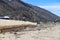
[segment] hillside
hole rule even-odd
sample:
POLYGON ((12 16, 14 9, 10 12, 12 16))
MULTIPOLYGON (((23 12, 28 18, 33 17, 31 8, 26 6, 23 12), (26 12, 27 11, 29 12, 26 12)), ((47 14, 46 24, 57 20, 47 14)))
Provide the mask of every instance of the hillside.
POLYGON ((42 21, 43 22, 52 21, 52 22, 56 21, 60 21, 60 17, 59 17, 56 15, 42 8, 35 6, 32 5, 24 2, 20 0, 10 0, 12 1, 6 0, 0 0, 0 15, 3 16, 9 16, 11 18, 9 19, 16 20, 22 20, 27 21, 38 22, 42 21))

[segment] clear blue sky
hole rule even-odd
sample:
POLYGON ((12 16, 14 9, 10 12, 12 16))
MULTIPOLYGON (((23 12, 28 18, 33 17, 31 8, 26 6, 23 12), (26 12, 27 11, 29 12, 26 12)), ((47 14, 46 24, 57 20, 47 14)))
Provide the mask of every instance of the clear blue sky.
POLYGON ((21 0, 28 3, 34 5, 38 6, 50 11, 55 14, 59 16, 60 16, 60 0, 21 0))

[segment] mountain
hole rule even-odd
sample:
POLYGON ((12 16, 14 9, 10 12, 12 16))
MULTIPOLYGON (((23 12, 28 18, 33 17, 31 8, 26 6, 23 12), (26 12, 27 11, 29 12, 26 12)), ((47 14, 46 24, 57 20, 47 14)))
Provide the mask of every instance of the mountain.
POLYGON ((32 5, 24 2, 20 0, 0 0, 0 16, 9 16, 10 18, 8 19, 17 20, 21 20, 35 22, 39 22, 37 23, 42 22, 46 22, 51 21, 52 22, 56 21, 60 21, 60 17, 50 12, 49 11, 39 7, 35 6, 32 5))

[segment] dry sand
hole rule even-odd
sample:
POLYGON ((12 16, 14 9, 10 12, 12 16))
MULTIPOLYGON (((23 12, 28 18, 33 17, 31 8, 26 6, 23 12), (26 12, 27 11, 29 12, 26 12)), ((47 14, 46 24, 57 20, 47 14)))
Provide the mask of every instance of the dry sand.
POLYGON ((16 32, 9 33, 11 32, 7 32, 4 34, 1 33, 0 36, 0 40, 60 40, 60 24, 58 24, 54 27, 48 28, 43 30, 37 31, 39 30, 33 31, 27 31, 17 32, 15 33, 16 32))
POLYGON ((0 40, 60 40, 60 23, 58 23, 53 27, 49 27, 45 29, 41 29, 39 32, 39 30, 33 31, 27 31, 15 32, 7 32, 3 34, 2 32, 0 35, 0 40))
POLYGON ((10 20, 6 20, 0 19, 0 29, 9 28, 17 27, 30 25, 36 26, 37 24, 38 23, 34 23, 26 21, 22 21, 10 20))
POLYGON ((34 25, 36 25, 36 23, 34 23, 26 21, 22 21, 10 20, 6 20, 0 19, 0 26, 6 26, 18 25, 31 25, 29 24, 34 25), (4 25, 2 25, 2 24, 3 24, 4 25))

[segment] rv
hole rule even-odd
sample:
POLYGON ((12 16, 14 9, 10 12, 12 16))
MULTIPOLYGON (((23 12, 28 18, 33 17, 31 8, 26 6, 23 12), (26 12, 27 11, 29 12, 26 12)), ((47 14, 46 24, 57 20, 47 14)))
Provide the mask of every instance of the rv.
POLYGON ((7 16, 0 16, 0 19, 9 19, 11 17, 7 16))

